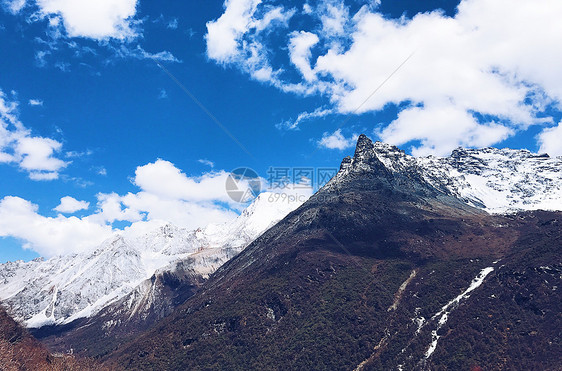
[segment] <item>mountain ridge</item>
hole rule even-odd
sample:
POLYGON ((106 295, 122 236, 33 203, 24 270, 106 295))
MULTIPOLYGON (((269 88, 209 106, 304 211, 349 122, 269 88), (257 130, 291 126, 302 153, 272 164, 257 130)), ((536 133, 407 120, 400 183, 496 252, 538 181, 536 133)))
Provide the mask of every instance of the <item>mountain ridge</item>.
POLYGON ((145 280, 149 280, 157 270, 205 250, 217 253, 216 259, 201 258, 191 261, 197 265, 193 267, 202 278, 206 277, 289 211, 298 206, 298 202, 270 202, 264 192, 239 217, 223 225, 212 225, 191 231, 166 223, 144 234, 136 232, 115 234, 90 253, 74 254, 47 259, 36 259, 30 262, 12 262, 0 265, 0 299, 17 319, 24 321, 29 328, 55 324, 67 324, 76 319, 94 315, 109 304, 118 300, 130 293, 145 280))
POLYGON ((552 263, 559 260, 560 229, 555 226, 562 217, 560 212, 524 211, 514 214, 494 215, 469 205, 442 184, 436 186, 407 156, 404 169, 392 173, 372 150, 377 146, 360 137, 359 149, 352 158, 344 159, 339 174, 305 203, 255 240, 239 254, 218 269, 196 294, 148 331, 105 357, 107 365, 138 369, 402 369, 467 369, 471 367, 496 368, 511 364, 528 369, 552 369, 560 364, 560 342, 549 326, 558 322, 559 295, 555 288, 561 279, 552 263), (465 340, 451 343, 450 338, 461 339, 463 331, 468 334, 465 340), (506 328, 515 329, 505 342, 506 328), (502 359, 494 358, 491 354, 504 354, 502 359), (504 299, 495 302, 493 295, 504 299))

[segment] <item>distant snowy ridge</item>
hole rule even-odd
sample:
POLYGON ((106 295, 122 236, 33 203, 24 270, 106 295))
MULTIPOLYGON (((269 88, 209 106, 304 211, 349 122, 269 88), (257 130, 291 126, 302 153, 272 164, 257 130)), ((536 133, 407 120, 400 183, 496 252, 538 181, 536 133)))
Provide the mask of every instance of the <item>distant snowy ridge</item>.
POLYGON ((159 270, 171 265, 176 261, 192 257, 193 270, 202 276, 206 277, 269 228, 302 203, 271 197, 269 193, 262 193, 241 215, 232 221, 221 225, 212 225, 195 230, 187 230, 165 223, 148 233, 118 233, 106 241, 93 252, 55 257, 47 260, 37 259, 30 262, 17 261, 0 265, 0 301, 7 306, 16 319, 24 321, 28 327, 40 327, 47 324, 64 324, 79 318, 94 315, 109 304, 124 297, 159 270))
POLYGON ((531 210, 544 210, 555 211, 562 210, 562 157, 552 158, 545 154, 534 154, 526 150, 498 149, 494 148, 474 149, 455 149, 449 157, 413 157, 394 146, 379 142, 364 146, 361 141, 371 141, 366 136, 360 136, 358 143, 359 152, 352 158, 345 159, 339 174, 333 181, 337 181, 354 167, 362 167, 361 161, 369 155, 360 151, 373 151, 377 158, 392 172, 417 172, 429 183, 439 189, 449 192, 470 205, 495 214, 531 210))

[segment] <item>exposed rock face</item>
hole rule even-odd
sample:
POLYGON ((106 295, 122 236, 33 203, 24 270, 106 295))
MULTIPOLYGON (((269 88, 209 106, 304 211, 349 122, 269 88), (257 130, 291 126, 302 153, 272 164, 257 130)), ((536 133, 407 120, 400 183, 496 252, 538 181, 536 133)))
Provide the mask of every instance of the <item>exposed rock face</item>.
POLYGON ((108 369, 88 359, 79 359, 69 354, 52 354, 40 343, 35 339, 18 323, 12 319, 2 306, 0 306, 0 370, 7 371, 29 371, 42 370, 46 371, 71 370, 86 370, 91 371, 108 369))

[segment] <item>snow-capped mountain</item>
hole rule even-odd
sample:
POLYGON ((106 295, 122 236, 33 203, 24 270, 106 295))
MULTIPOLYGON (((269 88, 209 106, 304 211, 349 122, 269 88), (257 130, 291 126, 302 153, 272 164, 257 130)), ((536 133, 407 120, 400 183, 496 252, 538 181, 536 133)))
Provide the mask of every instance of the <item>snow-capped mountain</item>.
MULTIPOLYGON (((141 234, 130 232, 116 234, 91 253, 55 257, 48 260, 20 261, 0 265, 0 301, 4 302, 18 320, 24 320, 28 327, 38 327, 48 324, 65 324, 78 318, 91 316, 110 304, 126 297, 132 301, 127 306, 134 308, 137 300, 147 301, 152 283, 147 281, 158 271, 172 270, 178 261, 190 258, 191 271, 205 278, 234 256, 267 229, 299 206, 299 202, 287 202, 263 192, 237 219, 222 225, 212 225, 193 231, 165 224, 148 233, 141 234)), ((339 173, 325 187, 332 187, 350 171, 361 171, 362 167, 369 172, 367 159, 374 154, 389 172, 398 172, 413 177, 419 177, 434 187, 454 196, 466 203, 492 213, 506 213, 524 210, 562 210, 562 158, 551 158, 546 155, 537 155, 525 150, 495 149, 457 149, 448 157, 412 157, 394 146, 379 142, 373 143, 363 135, 359 138, 355 156, 344 159, 339 173)))
POLYGON ((190 298, 175 308, 166 318, 128 341, 121 341, 102 357, 108 366, 126 365, 128 369, 331 369, 364 370, 504 369, 516 364, 519 369, 560 369, 560 332, 561 274, 560 251, 562 212, 525 211, 515 214, 498 214, 499 206, 508 211, 525 208, 555 207, 543 201, 555 197, 560 180, 558 160, 542 159, 524 152, 491 150, 459 151, 449 159, 415 159, 387 145, 375 144, 362 135, 353 158, 344 159, 339 174, 301 206, 263 234, 215 272, 190 298), (500 197, 479 197, 491 186, 497 178, 500 197), (530 185, 526 192, 520 190, 528 167, 530 185), (479 202, 480 210, 467 204, 479 202))
MULTIPOLYGON (((545 154, 536 155, 526 150, 498 149, 494 148, 474 149, 455 149, 449 157, 413 157, 394 146, 375 141, 373 151, 379 160, 392 172, 414 172, 421 175, 426 181, 435 187, 449 192, 470 205, 494 214, 515 212, 526 210, 562 210, 562 157, 552 158, 545 154)), ((342 167, 345 168, 353 160, 349 157, 344 160, 342 167)), ((361 147, 361 137, 357 148, 361 147)))
POLYGON ((174 266, 175 262, 189 258, 190 270, 205 278, 271 226, 301 204, 297 202, 284 202, 268 193, 262 193, 240 216, 228 223, 209 226, 195 230, 186 230, 170 224, 164 224, 146 234, 130 231, 117 233, 92 252, 56 257, 46 260, 40 258, 29 262, 17 261, 0 265, 0 300, 7 306, 16 319, 24 321, 28 327, 40 327, 47 324, 65 324, 82 317, 89 317, 108 305, 126 296, 140 285, 139 292, 143 292, 144 282, 152 277, 157 271, 174 266))

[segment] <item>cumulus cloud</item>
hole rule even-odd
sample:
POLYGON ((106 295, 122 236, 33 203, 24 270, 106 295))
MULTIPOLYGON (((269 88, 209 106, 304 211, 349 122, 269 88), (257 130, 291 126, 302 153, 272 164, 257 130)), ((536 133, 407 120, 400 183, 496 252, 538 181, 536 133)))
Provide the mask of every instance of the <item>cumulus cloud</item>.
POLYGON ((538 142, 540 147, 539 152, 543 153, 547 153, 551 156, 562 156, 562 121, 556 126, 545 129, 538 135, 538 142))
POLYGON ((412 154, 416 156, 423 156, 431 154, 445 155, 449 154, 452 148, 461 147, 485 147, 501 141, 513 134, 513 129, 494 122, 479 123, 474 116, 462 109, 449 105, 444 106, 410 107, 400 112, 398 118, 377 134, 382 140, 391 143, 407 143, 413 138, 420 141, 420 145, 412 148, 412 154))
POLYGON ((228 197, 225 187, 227 171, 210 172, 199 176, 190 177, 168 161, 158 160, 152 163, 137 167, 132 183, 139 188, 136 192, 130 192, 126 194, 108 193, 98 193, 94 211, 80 218, 62 215, 74 213, 80 210, 87 210, 90 206, 88 202, 78 200, 69 196, 61 197, 60 204, 53 210, 61 213, 55 217, 49 217, 41 214, 37 205, 18 197, 8 196, 0 200, 0 236, 8 236, 23 240, 25 246, 47 257, 55 255, 81 252, 95 247, 118 229, 114 228, 114 222, 129 222, 133 229, 140 231, 145 230, 159 223, 170 222, 185 228, 194 229, 212 223, 221 223, 236 217, 238 209, 244 205, 236 203, 228 197))
POLYGON ((179 199, 189 201, 204 201, 219 200, 225 202, 229 202, 229 198, 225 190, 225 185, 226 179, 229 173, 223 171, 207 173, 198 177, 188 177, 170 162, 160 159, 152 163, 138 167, 135 172, 135 176, 134 183, 142 190, 158 196, 162 198, 175 199, 179 199))
POLYGON ((210 58, 220 62, 226 62, 232 60, 239 52, 239 43, 242 35, 246 33, 250 27, 253 16, 261 0, 225 0, 225 11, 219 19, 207 23, 207 33, 206 37, 207 47, 207 53, 210 58))
POLYGON ((34 137, 28 137, 30 136, 18 139, 15 149, 16 153, 21 157, 19 165, 22 169, 32 172, 39 172, 56 173, 67 165, 67 163, 53 156, 56 152, 60 152, 63 144, 50 138, 34 137))
POLYGON ((94 1, 86 0, 36 0, 42 15, 48 18, 56 18, 60 20, 69 37, 82 37, 100 40, 111 38, 120 39, 127 39, 136 37, 137 33, 135 29, 135 24, 134 17, 136 13, 137 0, 98 0, 94 1))
POLYGON ((318 142, 318 146, 329 149, 334 149, 343 150, 354 147, 356 142, 358 138, 358 134, 353 134, 351 137, 347 138, 341 133, 341 129, 339 129, 334 132, 330 134, 330 133, 325 132, 322 137, 318 142))
MULTIPOLYGON (((321 94, 328 97, 335 112, 343 114, 357 114, 380 111, 391 105, 399 107, 398 118, 390 123, 382 123, 377 132, 383 140, 399 145, 419 143, 413 150, 417 153, 445 154, 459 145, 470 146, 491 145, 527 129, 530 125, 543 125, 549 121, 547 106, 562 110, 562 71, 553 61, 562 60, 562 46, 558 35, 562 34, 562 3, 549 0, 462 0, 456 13, 452 18, 439 11, 420 13, 411 18, 391 19, 366 5, 353 15, 342 0, 321 0, 306 6, 293 18, 304 17, 315 22, 292 22, 299 25, 310 24, 308 29, 287 30, 285 37, 287 48, 275 48, 251 26, 251 19, 264 10, 265 4, 238 0, 248 6, 244 22, 239 23, 234 37, 229 38, 226 56, 234 55, 245 49, 251 39, 255 50, 276 50, 273 54, 261 53, 261 64, 271 72, 258 79, 248 65, 236 58, 220 58, 213 53, 209 41, 216 36, 214 28, 208 26, 207 41, 209 57, 221 63, 234 65, 259 80, 264 81, 285 91, 305 95, 321 94), (289 70, 283 68, 283 57, 288 57, 294 68, 289 70), (443 117, 442 111, 452 115, 448 120, 443 117)), ((216 21, 225 20, 234 1, 225 1, 226 12, 216 21)))
POLYGON ((349 10, 342 1, 336 0, 328 0, 320 2, 317 13, 319 15, 322 26, 322 33, 327 36, 340 36, 344 34, 349 18, 349 10))
POLYGON ((62 143, 56 140, 49 138, 34 136, 31 133, 19 120, 17 110, 18 104, 14 101, 10 101, 4 93, 0 89, 0 163, 5 163, 14 164, 27 173, 32 180, 50 180, 57 179, 61 170, 68 166, 69 162, 64 161, 57 157, 61 152, 62 143))
POLYGON ((116 221, 137 222, 144 219, 144 215, 137 209, 133 209, 123 204, 123 197, 115 193, 104 194, 104 193, 97 194, 97 209, 96 213, 90 216, 89 219, 102 224, 107 223, 111 224, 116 221))
POLYGON ((211 223, 221 223, 232 219, 236 217, 237 213, 214 201, 196 202, 179 199, 167 198, 148 192, 143 191, 136 193, 130 193, 122 197, 121 200, 125 208, 132 210, 141 210, 145 216, 145 220, 157 220, 171 222, 176 225, 187 228, 192 229, 204 226, 211 223))
MULTIPOLYGON (((226 0, 224 4, 225 12, 217 19, 207 23, 207 32, 205 36, 208 58, 221 64, 234 63, 247 72, 256 80, 274 82, 281 70, 274 70, 270 65, 268 58, 268 50, 263 41, 270 35, 270 31, 276 28, 286 28, 289 21, 295 13, 294 9, 287 10, 282 6, 273 6, 269 4, 262 4, 262 0, 226 0), (257 10, 261 3, 260 11, 257 10)), ((278 81, 280 88, 282 83, 278 81)))
POLYGON ((32 249, 42 255, 48 257, 65 253, 86 251, 93 248, 111 236, 113 230, 110 226, 98 224, 90 221, 86 218, 66 217, 60 215, 56 217, 44 217, 38 213, 38 206, 28 201, 18 197, 7 196, 0 200, 0 236, 17 238, 24 241, 24 248, 32 249))
POLYGON ((81 210, 87 210, 89 207, 89 202, 84 201, 80 201, 74 198, 69 196, 64 196, 66 197, 61 198, 60 204, 53 209, 61 213, 69 213, 71 214, 81 210))

